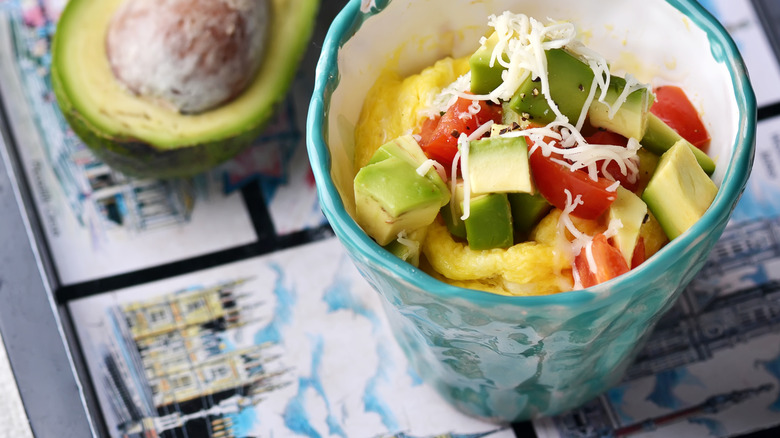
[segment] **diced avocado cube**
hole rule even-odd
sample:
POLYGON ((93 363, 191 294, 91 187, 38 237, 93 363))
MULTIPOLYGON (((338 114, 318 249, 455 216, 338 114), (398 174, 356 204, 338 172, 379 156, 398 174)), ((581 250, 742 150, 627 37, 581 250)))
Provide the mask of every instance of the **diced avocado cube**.
POLYGON ((522 115, 511 109, 508 101, 504 101, 502 104, 502 121, 501 125, 505 126, 512 127, 512 129, 525 129, 529 127, 531 123, 530 119, 526 116, 522 115))
MULTIPOLYGON (((654 114, 648 112, 647 119, 647 128, 643 137, 640 142, 643 147, 653 153, 660 156, 675 144, 681 140, 685 141, 677 132, 654 114)), ((713 160, 704 152, 689 142, 686 141, 694 154, 697 161, 704 171, 709 175, 713 174, 716 166, 713 160)))
POLYGON ((480 195, 470 198, 470 214, 465 220, 466 234, 469 248, 476 250, 484 250, 496 248, 507 248, 513 245, 513 229, 511 211, 506 193, 492 193, 485 195, 480 195))
MULTIPOLYGON (((501 76, 505 68, 497 60, 491 65, 492 54, 499 39, 497 34, 493 32, 469 59, 471 75, 471 92, 475 94, 481 95, 490 93, 504 81, 501 76)), ((506 55, 502 55, 504 60, 508 62, 506 55)))
POLYGON ((462 207, 464 196, 464 192, 463 181, 457 181, 449 203, 441 208, 440 213, 449 231, 452 235, 465 240, 466 238, 466 230, 464 221, 461 218, 463 214, 462 207))
POLYGON ((467 163, 468 175, 471 192, 475 194, 518 192, 533 193, 534 189, 529 168, 527 144, 524 137, 493 137, 472 141, 469 145, 469 153, 467 163))
MULTIPOLYGON (((428 159, 418 142, 410 135, 403 135, 379 147, 367 164, 372 164, 381 161, 390 157, 397 157, 406 161, 416 168, 422 165, 428 159)), ((446 183, 442 179, 438 172, 433 167, 426 172, 425 176, 429 179, 441 189, 442 193, 449 193, 446 183)), ((449 197, 446 197, 445 204, 449 201, 449 197)))
POLYGON ((511 128, 511 126, 503 124, 502 124, 495 123, 490 126, 490 132, 489 137, 498 137, 503 133, 504 133, 508 132, 511 128))
POLYGON ((428 225, 433 222, 441 206, 446 204, 449 197, 449 191, 442 192, 441 187, 426 177, 418 175, 415 167, 408 162, 397 157, 390 157, 375 163, 365 166, 357 174, 354 181, 354 188, 356 207, 356 221, 366 232, 371 237, 383 246, 396 239, 399 232, 406 230, 412 230, 428 225))
POLYGON ((536 194, 522 193, 508 193, 508 199, 510 204, 515 235, 523 239, 530 234, 531 231, 552 208, 552 206, 538 191, 536 194))
POLYGON ((393 156, 404 159, 414 166, 418 166, 428 159, 422 149, 412 135, 405 135, 396 138, 379 147, 367 164, 372 164, 393 156))
POLYGON ((628 266, 631 266, 632 258, 640 233, 640 229, 644 221, 647 214, 647 206, 641 198, 629 190, 619 185, 617 192, 615 201, 611 204, 608 213, 608 220, 620 220, 622 226, 613 237, 613 242, 626 261, 628 266))
POLYGON ((700 219, 710 205, 717 194, 718 188, 697 162, 695 157, 687 141, 681 140, 676 143, 666 152, 661 156, 655 172, 643 193, 642 198, 658 221, 669 239, 672 240, 684 232, 700 219))
POLYGON ((610 117, 610 107, 615 104, 628 83, 624 78, 612 75, 607 90, 604 104, 598 100, 599 90, 591 103, 588 113, 590 123, 595 127, 607 129, 628 138, 641 139, 645 134, 649 109, 653 101, 652 93, 645 87, 631 92, 617 110, 613 117, 610 117))
MULTIPOLYGON (((593 82, 594 74, 589 66, 563 49, 552 49, 546 51, 547 67, 550 95, 561 113, 569 119, 570 123, 575 124, 579 118, 593 82)), ((519 87, 509 102, 509 107, 525 119, 541 124, 546 124, 555 120, 556 116, 550 107, 542 91, 540 78, 534 79, 529 76, 519 87)))
POLYGON ((394 255, 416 267, 419 267, 419 259, 421 251, 422 243, 426 237, 427 227, 423 227, 409 233, 405 236, 399 237, 383 247, 394 255))
POLYGON ((638 170, 638 182, 635 191, 636 194, 641 194, 644 190, 655 171, 660 157, 644 148, 640 148, 637 152, 637 158, 639 159, 638 170))

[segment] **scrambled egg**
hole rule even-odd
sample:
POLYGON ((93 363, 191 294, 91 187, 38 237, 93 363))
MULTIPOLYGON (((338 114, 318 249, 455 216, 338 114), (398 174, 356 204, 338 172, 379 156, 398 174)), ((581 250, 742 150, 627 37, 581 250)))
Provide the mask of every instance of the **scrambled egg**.
POLYGON ((365 166, 378 148, 389 141, 403 135, 418 132, 425 118, 421 111, 429 101, 445 87, 451 84, 455 79, 469 71, 468 58, 453 59, 446 58, 439 61, 419 74, 403 78, 396 72, 389 70, 383 72, 367 95, 356 129, 355 171, 365 166))
MULTIPOLYGON (((555 293, 571 289, 571 260, 558 247, 557 214, 553 214, 543 221, 535 232, 537 241, 524 242, 507 249, 473 250, 464 242, 454 240, 444 224, 437 220, 428 228, 422 248, 420 267, 436 278, 454 285, 508 295, 534 295, 555 293)), ((435 94, 469 70, 468 58, 455 59, 445 58, 418 74, 403 78, 391 71, 383 72, 368 94, 356 130, 355 166, 357 170, 366 165, 376 150, 382 145, 399 136, 419 131, 425 117, 421 111, 435 94)))
MULTIPOLYGON (((572 259, 569 242, 573 237, 559 225, 560 210, 554 209, 537 226, 527 242, 519 243, 507 249, 471 250, 466 242, 456 240, 438 218, 426 231, 419 266, 433 277, 457 286, 505 295, 542 295, 571 290, 574 284, 571 271, 572 259)), ((468 58, 455 59, 445 58, 417 74, 404 78, 389 70, 382 73, 366 97, 355 135, 355 171, 365 166, 378 148, 389 141, 402 135, 419 132, 425 117, 421 111, 432 97, 469 70, 468 58)), ((665 244, 665 234, 653 219, 642 226, 648 256, 665 244)), ((588 221, 571 217, 578 230, 593 235, 606 229, 605 225, 596 221, 588 221)))

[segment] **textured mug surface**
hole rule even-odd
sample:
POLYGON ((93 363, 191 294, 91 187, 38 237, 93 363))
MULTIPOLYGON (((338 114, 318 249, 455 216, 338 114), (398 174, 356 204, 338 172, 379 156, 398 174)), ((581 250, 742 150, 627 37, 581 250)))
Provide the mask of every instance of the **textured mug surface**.
POLYGON ((307 125, 307 145, 323 212, 360 272, 381 295, 394 335, 421 377, 464 413, 498 421, 524 420, 559 413, 590 400, 618 382, 653 326, 702 266, 725 227, 749 176, 755 148, 755 97, 737 47, 720 24, 694 0, 549 0, 544 2, 511 0, 399 0, 371 2, 352 0, 332 23, 322 50, 307 125), (709 153, 718 164, 713 178, 720 190, 704 218, 636 269, 616 279, 587 289, 546 296, 508 297, 446 285, 392 255, 371 240, 351 218, 355 201, 352 194, 354 131, 366 93, 382 70, 390 65, 404 75, 415 73, 444 56, 465 56, 477 48, 479 39, 487 30, 487 16, 508 10, 541 19, 571 20, 583 36, 584 42, 606 56, 615 71, 622 69, 653 85, 672 83, 682 86, 702 113, 712 139, 709 153))

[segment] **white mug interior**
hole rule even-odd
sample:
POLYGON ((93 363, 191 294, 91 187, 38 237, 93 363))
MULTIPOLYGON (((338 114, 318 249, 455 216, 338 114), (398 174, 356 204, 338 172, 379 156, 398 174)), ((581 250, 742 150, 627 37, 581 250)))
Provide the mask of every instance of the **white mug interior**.
MULTIPOLYGON (((488 16, 508 10, 542 20, 566 20, 574 23, 583 42, 603 55, 616 74, 631 73, 641 81, 652 85, 675 84, 683 88, 701 114, 712 139, 709 151, 717 166, 713 179, 719 186, 737 141, 740 119, 731 76, 727 65, 719 60, 717 45, 711 45, 707 34, 689 18, 664 0, 545 0, 392 0, 380 12, 368 17, 355 34, 343 44, 338 55, 339 82, 331 97, 326 138, 332 161, 331 174, 348 212, 354 214, 354 197, 352 189, 354 174, 354 132, 366 95, 383 69, 391 67, 404 76, 416 73, 445 56, 461 57, 469 55, 478 47, 480 37, 489 32, 488 16)), ((363 2, 365 13, 377 12, 371 2, 363 2)))

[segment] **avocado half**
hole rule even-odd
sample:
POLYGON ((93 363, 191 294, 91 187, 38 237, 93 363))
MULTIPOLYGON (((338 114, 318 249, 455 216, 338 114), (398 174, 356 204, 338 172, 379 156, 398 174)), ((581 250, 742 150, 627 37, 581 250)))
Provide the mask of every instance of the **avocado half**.
POLYGON ((107 29, 114 13, 124 0, 70 0, 60 18, 51 49, 52 58, 51 75, 52 85, 60 109, 73 130, 98 158, 117 170, 132 176, 166 178, 190 176, 208 169, 234 156, 258 137, 289 89, 312 34, 319 4, 319 0, 269 0, 270 16, 264 58, 257 75, 240 95, 217 108, 197 114, 183 114, 135 96, 115 79, 106 54, 105 43, 107 29))

